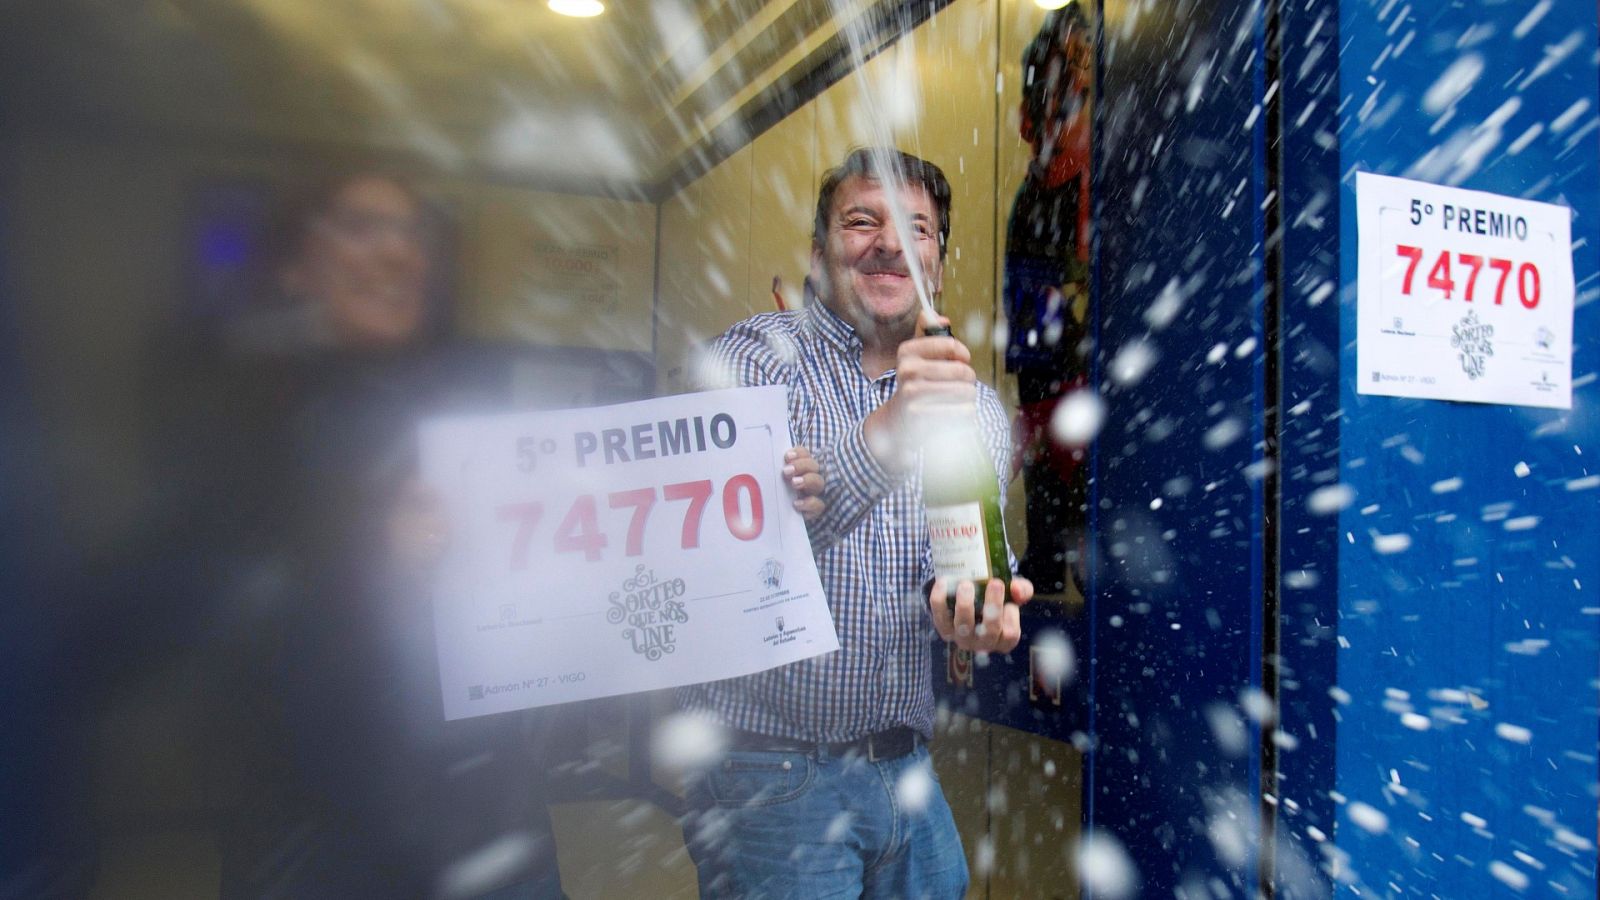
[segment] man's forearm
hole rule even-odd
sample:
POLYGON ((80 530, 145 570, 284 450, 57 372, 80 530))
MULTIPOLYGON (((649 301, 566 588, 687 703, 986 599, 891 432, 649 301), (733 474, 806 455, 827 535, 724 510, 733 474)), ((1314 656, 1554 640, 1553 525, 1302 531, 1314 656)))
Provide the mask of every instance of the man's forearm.
POLYGON ((808 528, 814 550, 822 550, 835 543, 862 521, 873 506, 903 483, 907 472, 896 473, 883 465, 881 459, 872 448, 868 420, 864 420, 850 430, 833 446, 813 449, 823 471, 825 486, 822 495, 826 508, 808 528))

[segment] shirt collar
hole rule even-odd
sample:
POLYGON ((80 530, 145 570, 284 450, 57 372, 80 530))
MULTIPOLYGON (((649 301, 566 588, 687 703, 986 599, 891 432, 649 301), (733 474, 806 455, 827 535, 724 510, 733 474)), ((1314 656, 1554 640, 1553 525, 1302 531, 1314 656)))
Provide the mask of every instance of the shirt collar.
POLYGON ((813 297, 811 301, 806 307, 806 312, 813 328, 831 343, 843 351, 859 354, 863 346, 854 328, 831 310, 818 298, 813 297))

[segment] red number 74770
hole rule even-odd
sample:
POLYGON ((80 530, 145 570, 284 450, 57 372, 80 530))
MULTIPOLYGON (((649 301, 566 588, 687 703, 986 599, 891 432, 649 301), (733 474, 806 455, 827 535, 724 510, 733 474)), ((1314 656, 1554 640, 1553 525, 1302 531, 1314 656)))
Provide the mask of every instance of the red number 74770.
MULTIPOLYGON (((1519 267, 1511 260, 1499 258, 1488 258, 1487 265, 1499 273, 1493 301, 1495 305, 1502 305, 1505 287, 1513 268, 1517 268, 1517 284, 1519 300, 1525 308, 1532 309, 1538 306, 1541 291, 1540 276, 1537 266, 1531 262, 1524 262, 1519 267)), ((1446 250, 1439 253, 1428 273, 1427 286, 1443 291, 1445 299, 1450 299, 1456 287, 1452 272, 1450 251, 1446 250)), ((1401 295, 1411 295, 1414 275, 1424 255, 1423 248, 1402 244, 1396 246, 1396 254, 1409 260, 1402 282, 1401 295)), ((1458 252, 1455 256, 1460 265, 1469 269, 1462 298, 1465 302, 1473 302, 1476 280, 1485 263, 1483 256, 1458 252)))
MULTIPOLYGON (((597 498, 591 494, 577 497, 554 531, 553 545, 556 552, 581 552, 588 561, 597 561, 610 540, 599 526, 597 498)), ((721 495, 725 526, 733 537, 747 542, 758 538, 764 528, 764 507, 759 483, 750 474, 738 474, 726 481, 721 495), (748 516, 742 508, 741 494, 748 498, 748 516)), ((680 547, 685 550, 699 548, 703 513, 715 490, 712 480, 702 480, 664 485, 661 493, 666 501, 687 501, 680 531, 680 547)), ((532 541, 544 513, 543 503, 533 501, 507 504, 497 509, 498 519, 515 524, 509 563, 511 571, 525 570, 530 560, 532 541)), ((642 556, 647 522, 658 497, 655 487, 612 492, 605 498, 610 509, 631 509, 624 550, 626 556, 642 556)))

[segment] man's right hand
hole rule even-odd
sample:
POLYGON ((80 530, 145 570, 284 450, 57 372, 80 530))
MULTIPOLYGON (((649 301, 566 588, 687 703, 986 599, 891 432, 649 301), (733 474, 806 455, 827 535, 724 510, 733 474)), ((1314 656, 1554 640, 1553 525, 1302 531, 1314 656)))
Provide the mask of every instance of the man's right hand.
POLYGON ((988 580, 981 602, 982 617, 978 622, 979 599, 973 581, 960 581, 952 594, 947 592, 947 581, 942 578, 935 578, 929 592, 930 612, 936 629, 942 639, 968 651, 1010 653, 1020 642, 1020 606, 1032 600, 1034 589, 1030 580, 1017 575, 1010 583, 1010 597, 1006 595, 1006 583, 998 579, 988 580))
POLYGON ((897 351, 895 392, 890 399, 867 417, 863 426, 868 446, 881 465, 895 472, 905 471, 912 463, 920 440, 912 426, 932 407, 949 405, 972 407, 977 399, 977 376, 971 365, 971 353, 963 343, 951 336, 918 336, 902 342, 897 351))

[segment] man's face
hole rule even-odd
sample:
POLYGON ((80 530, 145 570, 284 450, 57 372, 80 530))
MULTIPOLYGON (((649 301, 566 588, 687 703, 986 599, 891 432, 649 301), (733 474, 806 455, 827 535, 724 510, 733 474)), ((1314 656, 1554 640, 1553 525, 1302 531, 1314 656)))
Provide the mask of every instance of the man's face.
POLYGON ((321 305, 327 321, 342 344, 377 346, 403 344, 416 336, 422 324, 428 262, 420 236, 419 209, 409 193, 391 181, 375 177, 356 180, 343 187, 327 210, 312 222, 301 255, 288 272, 298 289, 321 305))
POLYGON ((903 246, 890 215, 888 188, 878 181, 853 174, 838 185, 833 198, 824 245, 812 249, 813 280, 820 288, 822 301, 860 332, 871 330, 870 336, 903 339, 913 331, 920 306, 909 271, 914 258, 919 264, 929 294, 940 291, 942 274, 936 206, 927 192, 918 186, 908 186, 899 193, 900 206, 907 218, 913 247, 903 246))

